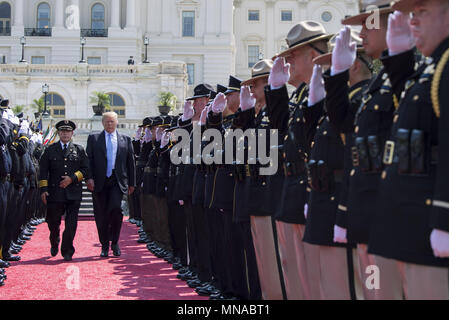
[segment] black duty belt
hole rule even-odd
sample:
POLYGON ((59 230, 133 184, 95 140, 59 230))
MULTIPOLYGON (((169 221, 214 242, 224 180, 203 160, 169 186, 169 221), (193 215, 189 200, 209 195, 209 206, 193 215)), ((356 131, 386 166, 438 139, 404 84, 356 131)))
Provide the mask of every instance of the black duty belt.
POLYGON ((145 167, 144 172, 145 173, 156 173, 157 175, 157 168, 145 167))

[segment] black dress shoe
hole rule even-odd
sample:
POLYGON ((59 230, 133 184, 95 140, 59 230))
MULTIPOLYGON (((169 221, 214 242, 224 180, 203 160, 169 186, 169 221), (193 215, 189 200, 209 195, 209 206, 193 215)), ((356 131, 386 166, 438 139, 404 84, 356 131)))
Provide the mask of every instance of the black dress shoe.
POLYGON ((10 249, 10 251, 8 251, 12 254, 17 254, 21 251, 20 250, 16 249, 10 249))
POLYGON ((72 256, 70 255, 65 255, 64 258, 65 261, 71 261, 72 260, 72 256))
POLYGON ((197 288, 202 285, 202 282, 197 278, 190 280, 187 281, 187 285, 191 288, 197 288))
POLYGON ((137 243, 147 243, 147 239, 142 237, 143 238, 139 238, 137 241, 137 243))
POLYGON ((8 268, 10 265, 7 261, 1 260, 0 261, 0 268, 8 268))
POLYGON ((120 256, 121 254, 120 248, 119 248, 118 244, 114 244, 116 245, 112 245, 111 248, 113 251, 113 255, 116 256, 120 256))
POLYGON ((26 240, 27 241, 32 239, 28 236, 22 235, 21 235, 19 237, 20 240, 26 240))
POLYGON ((15 242, 19 245, 23 245, 27 242, 19 239, 15 242))
POLYGON ((12 256, 10 255, 3 258, 7 261, 20 261, 21 259, 21 257, 19 256, 12 256))
POLYGON ((174 270, 178 270, 182 268, 182 264, 180 263, 175 262, 174 264, 173 262, 172 269, 174 270))
POLYGON ((101 252, 100 257, 108 257, 109 248, 102 248, 101 252))
POLYGON ((58 254, 59 248, 58 250, 58 246, 54 247, 51 247, 51 248, 50 252, 52 257, 54 257, 58 254))

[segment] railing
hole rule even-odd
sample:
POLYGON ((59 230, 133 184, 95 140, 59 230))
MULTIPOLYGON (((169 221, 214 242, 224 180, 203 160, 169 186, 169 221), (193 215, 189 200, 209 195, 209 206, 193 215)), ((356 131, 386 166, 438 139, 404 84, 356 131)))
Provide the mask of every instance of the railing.
POLYGON ((81 29, 80 34, 81 37, 108 37, 108 29, 81 29))
POLYGON ((116 65, 89 65, 88 70, 88 74, 91 75, 105 75, 130 74, 128 75, 136 74, 138 67, 139 66, 131 65, 122 65, 124 66, 116 65))
MULTIPOLYGON (((125 132, 130 132, 134 133, 137 129, 141 122, 140 120, 136 120, 119 118, 118 121, 119 122, 117 127, 120 131, 120 129, 125 132)), ((92 129, 92 121, 89 119, 80 119, 76 120, 75 118, 74 122, 76 123, 77 129, 78 131, 83 132, 84 130, 88 130, 88 131, 92 129)))
POLYGON ((50 28, 25 28, 24 31, 24 35, 27 36, 38 36, 51 37, 52 33, 52 29, 50 28))

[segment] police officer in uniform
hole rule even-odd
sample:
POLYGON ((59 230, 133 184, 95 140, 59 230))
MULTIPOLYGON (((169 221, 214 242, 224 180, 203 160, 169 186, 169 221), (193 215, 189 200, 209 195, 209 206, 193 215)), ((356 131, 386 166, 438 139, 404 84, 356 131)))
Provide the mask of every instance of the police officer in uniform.
MULTIPOLYGON (((336 233, 336 240, 340 242, 356 242, 359 259, 363 265, 376 265, 380 270, 380 289, 373 291, 376 299, 402 299, 403 295, 400 283, 400 274, 394 261, 378 256, 368 254, 368 245, 373 219, 377 219, 379 209, 378 193, 382 170, 382 147, 390 134, 394 111, 397 106, 398 93, 393 90, 387 71, 388 62, 382 59, 384 66, 371 80, 369 85, 363 92, 362 101, 355 114, 348 93, 349 88, 348 83, 351 68, 356 58, 356 44, 351 42, 350 29, 346 28, 341 31, 333 51, 330 75, 324 77, 326 90, 336 98, 326 102, 326 107, 329 111, 330 121, 340 127, 353 123, 353 133, 346 132, 346 140, 352 139, 352 149, 353 167, 350 173, 347 201, 347 207, 339 207, 344 210, 338 213, 342 215, 346 212, 347 228, 343 228, 341 223, 337 222, 336 233), (343 235, 347 230, 347 238, 343 235)), ((387 48, 386 38, 388 23, 388 16, 392 11, 390 1, 386 0, 369 1, 362 1, 361 13, 342 20, 343 25, 361 25, 360 37, 362 38, 366 55, 377 60, 387 48), (371 12, 368 8, 371 5, 377 5, 380 15, 379 28, 373 28, 369 25, 371 12)))
POLYGON ((447 91, 449 80, 449 2, 437 0, 420 0, 418 1, 400 1, 393 7, 403 11, 392 14, 389 19, 388 45, 389 49, 388 55, 383 58, 389 62, 388 72, 394 91, 403 89, 398 107, 395 111, 390 137, 385 146, 384 169, 379 189, 379 198, 380 208, 377 219, 374 221, 369 244, 369 251, 374 254, 398 261, 405 299, 426 299, 449 300, 449 255, 443 251, 449 244, 448 203, 448 125, 447 106, 449 101, 447 91), (426 57, 415 70, 413 48, 414 41, 418 50, 426 57), (404 77, 408 78, 404 88, 401 82, 404 77), (411 19, 408 12, 412 12, 411 19))
POLYGON ((69 120, 62 120, 55 125, 60 139, 58 142, 51 145, 45 150, 40 162, 39 184, 42 202, 47 205, 47 215, 46 219, 50 232, 51 254, 53 257, 57 255, 60 240, 59 229, 62 215, 65 215, 65 230, 63 234, 61 248, 61 253, 65 261, 70 261, 75 251, 73 244, 73 240, 75 236, 77 225, 79 207, 82 199, 82 181, 89 176, 88 165, 88 158, 82 146, 75 144, 71 141, 76 124, 69 120))

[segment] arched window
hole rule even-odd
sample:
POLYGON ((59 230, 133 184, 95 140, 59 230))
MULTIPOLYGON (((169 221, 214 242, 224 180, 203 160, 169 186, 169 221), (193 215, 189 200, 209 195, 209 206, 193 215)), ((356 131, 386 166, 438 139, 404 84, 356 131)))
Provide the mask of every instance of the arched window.
MULTIPOLYGON (((47 96, 47 109, 49 109, 51 114, 54 118, 65 118, 65 102, 64 100, 59 94, 55 93, 48 93, 47 96)), ((44 99, 44 96, 42 96, 42 99, 44 99)))
POLYGON ((103 5, 99 3, 97 3, 92 7, 91 16, 91 29, 105 29, 105 9, 103 5))
POLYGON ((1 2, 0 5, 0 36, 9 36, 11 33, 11 7, 9 3, 5 2, 1 2))
POLYGON ((113 111, 117 113, 119 118, 124 118, 126 117, 125 108, 125 102, 123 98, 119 95, 115 93, 108 93, 110 100, 110 106, 112 110, 113 111))
POLYGON ((49 4, 44 2, 45 3, 41 3, 38 5, 37 14, 37 28, 41 29, 46 28, 50 28, 50 8, 49 4))

